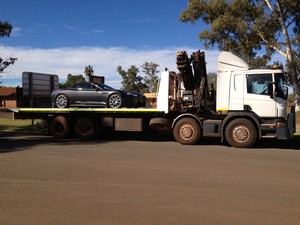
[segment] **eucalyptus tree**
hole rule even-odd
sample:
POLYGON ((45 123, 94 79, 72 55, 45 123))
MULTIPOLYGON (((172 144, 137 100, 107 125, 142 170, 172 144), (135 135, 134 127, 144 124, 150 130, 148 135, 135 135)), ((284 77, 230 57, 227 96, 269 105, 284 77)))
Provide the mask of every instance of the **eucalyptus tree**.
POLYGON ((292 85, 295 96, 296 109, 299 111, 300 107, 300 88, 299 79, 300 65, 299 61, 300 57, 300 1, 290 0, 193 0, 188 0, 188 7, 181 12, 180 19, 183 22, 190 22, 195 25, 199 19, 208 26, 208 29, 202 29, 199 34, 200 40, 204 42, 206 48, 216 46, 221 50, 230 51, 242 57, 252 66, 258 66, 262 67, 268 64, 276 52, 285 57, 286 61, 286 67, 288 72, 287 81, 292 85))
MULTIPOLYGON (((6 21, 1 22, 0 20, 0 37, 9 37, 13 28, 11 24, 6 21)), ((9 57, 6 59, 4 59, 0 57, 0 73, 4 71, 3 70, 9 66, 9 65, 14 64, 14 63, 17 59, 18 58, 9 57)), ((0 86, 2 84, 1 80, 0 82, 0 86)))
POLYGON ((152 93, 157 91, 158 79, 158 78, 157 74, 159 73, 158 69, 159 65, 155 63, 151 62, 145 62, 141 67, 144 69, 141 71, 145 73, 145 75, 143 79, 147 88, 146 92, 148 92, 152 93))
POLYGON ((5 21, 1 22, 3 21, 0 21, 0 37, 9 37, 11 32, 13 28, 11 24, 9 22, 5 21))
POLYGON ((71 87, 77 83, 87 82, 86 81, 86 80, 83 75, 79 74, 80 75, 76 75, 68 74, 67 77, 66 82, 64 84, 60 84, 60 86, 65 88, 66 87, 71 87))
POLYGON ((91 77, 94 75, 94 71, 92 66, 90 65, 89 65, 85 67, 84 74, 85 72, 86 78, 89 80, 87 81, 91 81, 91 77))
POLYGON ((126 71, 120 66, 117 67, 117 72, 121 75, 122 79, 122 89, 135 92, 144 93, 147 86, 142 82, 144 78, 138 75, 139 71, 139 69, 135 66, 133 65, 126 71))

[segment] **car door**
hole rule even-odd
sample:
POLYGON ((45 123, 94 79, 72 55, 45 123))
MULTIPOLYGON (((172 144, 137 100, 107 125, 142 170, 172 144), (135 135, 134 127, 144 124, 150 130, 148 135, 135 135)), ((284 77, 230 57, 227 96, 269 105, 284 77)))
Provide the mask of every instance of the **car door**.
POLYGON ((95 88, 96 91, 94 100, 94 105, 101 106, 106 106, 107 102, 108 94, 109 96, 109 91, 104 88, 100 86, 98 86, 95 84, 93 84, 95 88))
POLYGON ((97 105, 97 102, 99 102, 99 95, 97 91, 97 87, 96 87, 90 83, 83 83, 81 84, 76 86, 77 90, 77 98, 75 102, 78 104, 89 105, 97 105))

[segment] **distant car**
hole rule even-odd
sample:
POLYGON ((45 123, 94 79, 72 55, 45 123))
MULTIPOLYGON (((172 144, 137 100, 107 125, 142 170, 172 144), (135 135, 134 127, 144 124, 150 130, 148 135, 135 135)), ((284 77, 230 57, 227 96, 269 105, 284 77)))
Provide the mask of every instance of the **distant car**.
POLYGON ((54 90, 51 95, 51 99, 52 107, 58 108, 79 107, 100 107, 117 108, 126 107, 130 108, 135 107, 144 107, 146 104, 146 97, 142 94, 124 90, 118 90, 111 87, 102 83, 94 83, 86 82, 84 83, 79 83, 70 88, 54 90))

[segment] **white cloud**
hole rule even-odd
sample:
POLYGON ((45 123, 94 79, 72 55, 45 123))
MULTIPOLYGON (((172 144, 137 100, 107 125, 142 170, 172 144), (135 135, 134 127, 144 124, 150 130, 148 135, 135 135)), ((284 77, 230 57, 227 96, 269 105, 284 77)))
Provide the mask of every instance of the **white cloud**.
POLYGON ((92 33, 103 33, 105 31, 101 29, 94 29, 93 31, 92 29, 92 33))
MULTIPOLYGON (((132 65, 134 65, 142 71, 141 65, 145 62, 153 62, 160 65, 159 70, 163 71, 166 67, 170 70, 177 71, 176 66, 176 51, 185 49, 189 55, 194 51, 198 50, 197 48, 187 47, 173 47, 162 49, 132 49, 121 47, 102 48, 98 47, 57 48, 51 49, 44 49, 20 47, 12 47, 0 46, 0 57, 14 57, 18 58, 15 64, 10 66, 1 75, 0 81, 3 81, 3 85, 9 85, 10 80, 15 78, 19 80, 19 83, 15 83, 12 85, 21 85, 21 76, 23 71, 47 73, 59 75, 61 81, 65 80, 69 73, 74 74, 84 74, 84 70, 85 66, 89 65, 93 66, 94 74, 97 75, 105 76, 106 83, 117 88, 121 87, 121 76, 116 72, 117 66, 121 65, 125 71, 132 65)), ((206 51, 207 71, 210 72, 216 72, 216 64, 219 51, 206 51)), ((141 77, 143 74, 141 71, 140 73, 141 77)))
POLYGON ((63 27, 68 30, 75 30, 76 28, 76 26, 65 24, 64 23, 63 27))

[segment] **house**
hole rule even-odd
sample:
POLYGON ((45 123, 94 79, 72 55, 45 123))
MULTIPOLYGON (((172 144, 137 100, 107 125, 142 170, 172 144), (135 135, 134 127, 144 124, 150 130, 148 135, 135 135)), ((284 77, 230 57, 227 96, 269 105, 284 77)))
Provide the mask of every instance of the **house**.
POLYGON ((147 107, 154 108, 158 107, 157 106, 157 93, 144 93, 145 98, 146 96, 147 102, 147 107))
POLYGON ((20 103, 22 100, 22 88, 16 87, 3 87, 1 88, 0 89, 0 108, 13 108, 18 107, 20 103))

